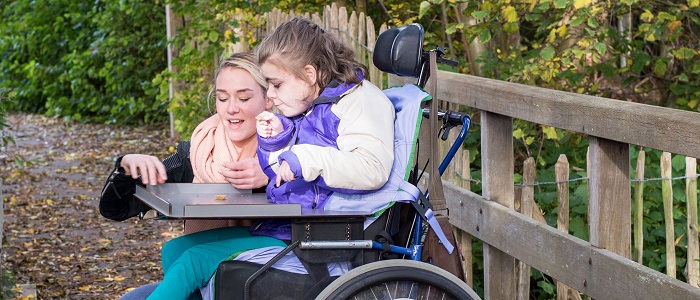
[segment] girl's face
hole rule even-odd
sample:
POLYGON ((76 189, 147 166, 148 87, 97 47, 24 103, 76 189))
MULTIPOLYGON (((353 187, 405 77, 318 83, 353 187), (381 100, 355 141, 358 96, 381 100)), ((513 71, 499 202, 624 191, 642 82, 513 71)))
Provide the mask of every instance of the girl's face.
POLYGON ((304 71, 307 78, 303 79, 298 77, 291 73, 284 70, 269 62, 264 62, 260 68, 269 85, 267 92, 268 97, 284 116, 291 117, 299 115, 307 111, 313 101, 319 94, 319 90, 316 84, 316 69, 309 65, 305 66, 304 71))
POLYGON ((224 127, 228 138, 235 143, 247 140, 256 134, 256 122, 255 117, 263 111, 271 108, 272 102, 266 99, 262 88, 245 69, 229 67, 221 70, 216 80, 216 106, 217 114, 224 123, 224 127))

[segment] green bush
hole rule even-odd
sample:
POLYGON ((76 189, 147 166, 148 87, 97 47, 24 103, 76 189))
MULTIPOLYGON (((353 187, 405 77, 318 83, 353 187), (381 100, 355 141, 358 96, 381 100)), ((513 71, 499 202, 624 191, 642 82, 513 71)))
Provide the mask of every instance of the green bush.
POLYGON ((13 287, 15 286, 15 277, 10 271, 3 268, 0 271, 0 299, 11 299, 14 295, 13 287))
POLYGON ((198 1, 194 0, 176 1, 169 1, 175 16, 188 18, 187 25, 179 30, 177 35, 168 43, 179 52, 173 62, 173 67, 178 70, 174 75, 166 70, 156 76, 153 83, 160 85, 159 102, 167 102, 169 98, 168 85, 170 81, 176 82, 178 86, 169 107, 175 117, 175 129, 185 138, 189 137, 196 126, 208 116, 215 112, 214 104, 206 98, 214 83, 213 77, 217 62, 231 54, 230 46, 243 39, 253 47, 260 42, 259 37, 255 35, 255 28, 265 28, 264 20, 259 20, 254 17, 270 11, 275 7, 285 11, 294 10, 298 12, 321 12, 324 1, 316 0, 303 2, 287 1, 253 1, 255 2, 218 0, 198 1), (241 37, 234 34, 234 30, 244 25, 248 28, 241 37))
POLYGON ((8 89, 16 92, 16 99, 9 104, 8 109, 42 113, 52 116, 60 116, 79 121, 134 123, 161 123, 167 120, 167 103, 156 101, 157 88, 151 83, 156 73, 166 68, 165 6, 159 1, 128 0, 116 1, 20 0, 3 2, 0 18, 0 66, 4 73, 0 74, 0 89, 8 89))

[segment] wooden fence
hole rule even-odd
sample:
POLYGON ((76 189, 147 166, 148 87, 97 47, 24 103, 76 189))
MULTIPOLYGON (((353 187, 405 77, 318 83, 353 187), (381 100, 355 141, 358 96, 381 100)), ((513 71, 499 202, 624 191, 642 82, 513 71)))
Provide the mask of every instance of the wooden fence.
MULTIPOLYGON (((466 105, 480 112, 482 179, 482 196, 469 191, 471 180, 468 150, 459 152, 443 179, 450 221, 456 229, 465 260, 466 282, 471 285, 473 281, 471 248, 473 236, 483 242, 485 299, 528 299, 531 266, 557 280, 557 299, 580 299, 580 293, 599 299, 700 299, 698 253, 696 158, 700 158, 700 114, 628 102, 551 90, 448 72, 437 71, 437 97, 447 109, 466 105), (514 184, 513 118, 581 133, 589 137, 588 192, 588 210, 589 242, 569 235, 569 169, 566 157, 561 156, 556 167, 556 183, 558 191, 558 214, 557 229, 547 225, 535 201, 536 170, 533 158, 526 159, 523 168, 523 184, 517 188, 514 184), (634 182, 630 177, 630 144, 686 155, 686 185, 688 253, 687 283, 675 279, 674 233, 669 154, 664 154, 661 162, 665 210, 667 239, 667 276, 642 265, 643 241, 641 233, 644 177, 644 152, 640 152, 634 182), (632 260, 632 231, 635 227, 634 246, 637 262, 632 260), (632 220, 632 198, 635 206, 634 227, 632 220)), ((383 74, 373 67, 371 59, 375 38, 386 28, 383 24, 377 32, 371 18, 330 5, 323 14, 305 15, 356 47, 358 60, 370 67, 370 80, 381 88, 404 84, 413 80, 383 74)), ((274 11, 265 15, 267 32, 296 14, 274 11)), ((245 45, 236 45, 237 49, 245 49, 245 45)))
MULTIPOLYGON (((629 145, 637 145, 700 158, 700 141, 690 133, 700 130, 700 114, 597 97, 550 90, 460 74, 438 71, 438 98, 454 104, 465 105, 481 111, 481 144, 483 197, 448 183, 444 184, 452 224, 484 242, 485 292, 487 299, 512 299, 526 294, 517 273, 527 274, 520 262, 536 268, 563 283, 596 299, 692 299, 700 297, 700 289, 648 268, 631 260, 631 190, 629 145), (561 157, 559 169, 560 213, 559 230, 515 212, 516 190, 502 187, 512 186, 514 169, 512 123, 515 118, 586 134, 589 138, 589 221, 590 241, 583 241, 562 231, 566 228, 567 179, 566 162, 561 157)), ((688 254, 688 277, 691 284, 697 286, 697 180, 695 159, 688 159, 687 186, 690 236, 688 254)), ((520 193, 520 210, 529 215, 542 216, 533 202, 534 162, 527 159, 524 168, 523 186, 520 193)), ((636 181, 635 203, 640 202, 641 181, 636 181)), ((407 79, 390 76, 390 84, 403 84, 407 79)), ((636 209, 635 228, 641 227, 640 209, 636 209)), ((667 220, 667 234, 673 237, 673 225, 667 220)), ((565 286, 559 285, 560 298, 566 298, 565 286)), ((669 238, 667 252, 674 247, 674 238, 669 238)), ((665 182, 670 182, 669 174, 660 174, 665 182)), ((675 266, 674 258, 670 258, 667 264, 675 266)), ((667 203, 666 216, 672 211, 667 203)), ((641 250, 641 242, 634 245, 641 250)))

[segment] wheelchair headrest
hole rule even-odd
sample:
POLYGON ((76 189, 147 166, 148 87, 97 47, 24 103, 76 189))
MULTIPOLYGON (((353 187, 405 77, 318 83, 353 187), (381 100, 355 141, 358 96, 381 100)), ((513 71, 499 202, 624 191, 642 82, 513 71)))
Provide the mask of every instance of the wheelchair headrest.
POLYGON ((401 76, 419 77, 422 63, 422 46, 424 38, 424 32, 423 27, 419 24, 414 23, 400 27, 389 29, 380 34, 375 44, 373 56, 373 62, 376 67, 384 72, 395 74, 401 76))

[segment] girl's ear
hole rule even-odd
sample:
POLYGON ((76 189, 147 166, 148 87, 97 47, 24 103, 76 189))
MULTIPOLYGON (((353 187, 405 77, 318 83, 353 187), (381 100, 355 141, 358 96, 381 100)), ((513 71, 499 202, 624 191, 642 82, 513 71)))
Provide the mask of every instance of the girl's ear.
POLYGON ((305 65, 304 68, 304 73, 306 77, 307 81, 313 85, 316 85, 318 81, 318 74, 316 68, 310 65, 305 65))

